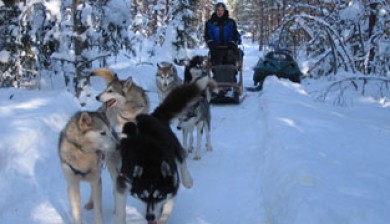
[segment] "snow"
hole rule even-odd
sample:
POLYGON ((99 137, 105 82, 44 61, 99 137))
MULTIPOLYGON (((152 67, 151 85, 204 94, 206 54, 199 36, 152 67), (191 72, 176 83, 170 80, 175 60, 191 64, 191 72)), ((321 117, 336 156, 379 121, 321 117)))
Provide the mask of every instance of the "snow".
POLYGON ((361 17, 364 13, 364 7, 360 1, 352 1, 348 3, 348 7, 347 7, 340 12, 340 19, 345 20, 353 20, 356 22, 358 22, 361 17))
POLYGON ((61 14, 61 10, 60 12, 61 6, 60 8, 61 4, 61 1, 55 1, 51 0, 53 1, 47 1, 44 3, 45 7, 49 10, 54 17, 60 18, 61 14))
MULTIPOLYGON (((371 98, 354 96, 352 105, 341 107, 327 101, 321 102, 310 93, 323 89, 327 84, 325 79, 297 84, 271 77, 266 80, 263 92, 248 92, 245 100, 241 105, 212 106, 212 153, 202 149, 200 161, 194 161, 191 154, 188 159, 189 168, 195 182, 192 190, 181 187, 169 223, 192 224, 228 224, 247 223, 300 224, 304 223, 327 224, 387 224, 390 219, 390 125, 389 106, 371 98)), ((92 80, 92 92, 86 108, 81 108, 77 100, 66 90, 53 90, 31 91, 19 89, 0 89, 0 199, 0 223, 28 223, 45 224, 72 223, 71 213, 66 190, 66 185, 60 166, 57 151, 58 135, 70 117, 78 110, 94 110, 100 105, 93 99, 104 87, 104 82, 96 77, 92 80)), ((147 89, 153 107, 157 106, 158 100, 154 79, 155 65, 142 64, 137 66, 135 62, 125 58, 112 63, 110 67, 123 79, 132 74, 135 82, 147 89)), ((103 208, 105 223, 114 223, 112 186, 107 170, 103 170, 103 208)), ((260 54, 257 46, 245 45, 244 86, 252 85, 252 69, 260 54)), ((127 204, 127 219, 129 223, 145 223, 141 203, 130 197, 127 204)), ((89 195, 89 185, 81 184, 82 204, 86 203, 89 195)), ((93 223, 93 212, 82 210, 83 223, 93 223)), ((176 130, 174 121, 172 126, 181 140, 181 133, 176 130)), ((183 67, 179 67, 179 72, 182 76, 183 67)))
POLYGON ((10 52, 5 50, 1 50, 3 51, 0 51, 0 62, 5 63, 6 63, 10 60, 9 59, 10 52))

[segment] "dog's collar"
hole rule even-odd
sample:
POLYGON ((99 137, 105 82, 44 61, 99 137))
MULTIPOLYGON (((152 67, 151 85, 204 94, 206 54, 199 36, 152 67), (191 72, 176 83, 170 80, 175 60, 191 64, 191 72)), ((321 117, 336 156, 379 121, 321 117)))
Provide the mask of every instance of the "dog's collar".
POLYGON ((83 177, 83 178, 92 172, 92 170, 91 169, 85 172, 79 170, 75 168, 69 163, 63 160, 62 162, 68 166, 74 173, 75 175, 79 175, 83 177))
MULTIPOLYGON (((86 171, 82 171, 78 169, 77 169, 64 159, 62 158, 60 158, 60 159, 62 163, 67 165, 74 173, 75 175, 79 175, 83 177, 83 178, 92 172, 92 169, 90 169, 86 171)), ((96 153, 99 158, 100 155, 100 161, 104 161, 106 156, 103 152, 102 154, 100 151, 96 153)), ((102 170, 104 165, 102 162, 101 165, 102 170)))

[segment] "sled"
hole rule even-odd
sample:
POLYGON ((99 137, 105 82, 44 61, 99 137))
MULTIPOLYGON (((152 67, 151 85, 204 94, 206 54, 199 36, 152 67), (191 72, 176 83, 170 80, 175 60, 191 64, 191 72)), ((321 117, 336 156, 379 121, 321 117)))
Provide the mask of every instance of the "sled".
MULTIPOLYGON (((208 75, 216 81, 218 85, 218 93, 212 95, 211 102, 213 104, 240 104, 244 98, 243 91, 243 78, 242 69, 243 57, 241 54, 238 60, 235 59, 231 60, 222 60, 221 59, 222 63, 213 65, 210 52, 208 58, 208 75)), ((217 47, 220 49, 228 51, 231 49, 227 47, 217 47)))

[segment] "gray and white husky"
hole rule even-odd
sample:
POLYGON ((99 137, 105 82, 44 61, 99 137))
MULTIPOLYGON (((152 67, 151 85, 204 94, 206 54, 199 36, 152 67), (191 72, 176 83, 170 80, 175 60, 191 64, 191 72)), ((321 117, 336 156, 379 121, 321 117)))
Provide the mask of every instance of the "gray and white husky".
MULTIPOLYGON (((194 105, 187 109, 187 111, 179 117, 179 122, 177 126, 178 129, 183 131, 183 146, 190 154, 193 150, 193 132, 195 128, 196 130, 197 136, 195 153, 193 158, 196 160, 200 160, 200 152, 203 134, 204 132, 206 136, 206 147, 207 151, 212 151, 212 147, 210 133, 211 116, 210 107, 210 103, 211 95, 210 90, 217 92, 217 86, 210 86, 210 89, 206 89, 203 93, 201 97, 197 99, 196 103, 194 105)), ((185 67, 185 82, 189 83, 193 82, 202 77, 207 76, 207 72, 206 63, 207 57, 203 56, 194 56, 185 67)))
POLYGON ((186 154, 176 136, 171 129, 170 122, 188 108, 194 104, 196 100, 207 86, 215 82, 207 77, 204 77, 191 84, 183 85, 173 89, 160 105, 150 114, 141 114, 136 117, 136 122, 129 122, 124 126, 123 135, 120 145, 122 164, 116 185, 116 224, 122 224, 126 223, 126 200, 129 193, 144 203, 146 208, 145 217, 149 224, 161 224, 166 223, 172 210, 175 199, 181 182, 187 188, 192 187, 193 181, 188 171, 186 164, 186 154))
POLYGON ((86 210, 94 209, 95 213, 95 223, 99 224, 103 224, 102 205, 102 191, 101 168, 105 160, 105 155, 117 149, 117 145, 119 141, 115 134, 112 130, 104 113, 98 112, 79 112, 74 115, 60 134, 59 143, 59 156, 62 168, 66 181, 68 194, 72 212, 74 223, 78 224, 82 224, 80 202, 80 182, 83 181, 89 182, 91 187, 91 195, 89 201, 84 207, 86 210))
POLYGON ((178 75, 178 73, 176 67, 172 63, 164 61, 157 63, 156 79, 156 83, 158 95, 159 97, 159 101, 162 102, 169 93, 176 87, 182 85, 182 81, 178 75))
POLYGON ((106 81, 107 85, 106 89, 95 98, 104 104, 100 109, 100 110, 105 112, 107 117, 109 120, 112 127, 114 127, 117 132, 122 132, 123 125, 127 122, 134 121, 135 117, 139 114, 144 113, 148 113, 150 106, 150 101, 147 95, 145 90, 136 84, 133 80, 131 76, 125 80, 119 80, 116 74, 115 75, 112 71, 105 68, 100 68, 95 70, 90 74, 93 76, 100 76, 106 81))

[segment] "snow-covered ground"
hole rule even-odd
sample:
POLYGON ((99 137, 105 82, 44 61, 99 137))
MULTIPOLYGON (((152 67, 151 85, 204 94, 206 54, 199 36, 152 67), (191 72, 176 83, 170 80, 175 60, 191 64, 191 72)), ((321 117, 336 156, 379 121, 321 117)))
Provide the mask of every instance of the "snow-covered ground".
MULTIPOLYGON (((369 98, 356 97, 351 105, 344 107, 318 101, 308 93, 323 85, 322 81, 299 85, 272 77, 267 79, 262 92, 248 92, 245 100, 241 105, 212 106, 212 136, 213 152, 208 152, 203 148, 201 161, 194 161, 190 155, 188 163, 194 180, 193 189, 181 188, 169 223, 186 224, 245 224, 249 223, 278 224, 387 224, 390 218, 390 108, 369 98)), ((95 110, 99 105, 93 97, 104 88, 103 80, 92 78, 91 98, 86 108, 81 108, 76 99, 64 90, 52 90, 32 91, 12 89, 0 89, 0 217, 0 223, 35 223, 39 224, 72 223, 65 182, 59 163, 57 152, 58 135, 72 114, 80 109, 95 110)), ((135 81, 149 91, 153 107, 157 105, 158 99, 154 82, 155 66, 145 65, 135 66, 133 62, 122 60, 109 66, 122 78, 132 75, 135 81)), ((112 187, 108 173, 103 171, 103 192, 104 218, 106 223, 114 223, 112 187)), ((252 76, 251 68, 256 63, 259 53, 255 46, 245 46, 244 84, 250 87, 252 76)), ((141 204, 130 197, 127 204, 127 219, 129 223, 144 223, 141 204)), ((82 210, 82 216, 85 223, 93 223, 93 212, 82 210)), ((87 201, 89 194, 89 185, 82 184, 82 204, 87 201)), ((182 74, 184 68, 178 68, 182 74)))

